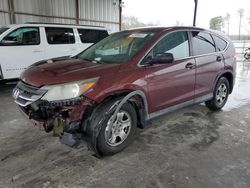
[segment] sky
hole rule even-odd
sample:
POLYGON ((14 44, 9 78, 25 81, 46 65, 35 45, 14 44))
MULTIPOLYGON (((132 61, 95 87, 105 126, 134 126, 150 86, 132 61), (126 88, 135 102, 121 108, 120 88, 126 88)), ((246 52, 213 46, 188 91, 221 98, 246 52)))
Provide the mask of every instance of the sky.
MULTIPOLYGON (((186 26, 191 26, 193 22, 194 0, 146 0, 123 0, 124 4, 123 10, 123 14, 127 16, 134 16, 138 18, 142 22, 147 23, 151 22, 153 23, 157 23, 157 25, 167 26, 171 26, 176 25, 177 21, 186 26)), ((249 22, 250 12, 250 0, 199 0, 198 5, 196 26, 198 27, 209 28, 209 21, 212 17, 221 16, 225 16, 227 12, 231 15, 230 20, 229 34, 238 34, 239 26, 239 16, 237 12, 238 8, 242 8, 245 10, 244 15, 242 21, 242 25, 241 32, 245 34, 250 34, 250 26, 249 22)), ((227 32, 227 29, 224 30, 227 32)))

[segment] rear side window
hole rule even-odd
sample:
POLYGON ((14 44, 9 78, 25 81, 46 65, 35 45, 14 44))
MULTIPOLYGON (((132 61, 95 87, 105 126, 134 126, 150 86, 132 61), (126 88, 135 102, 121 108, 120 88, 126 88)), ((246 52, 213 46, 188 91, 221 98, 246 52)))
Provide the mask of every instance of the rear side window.
POLYGON ((193 47, 193 51, 194 55, 200 55, 207 54, 211 53, 216 52, 216 49, 214 41, 211 36, 210 34, 204 32, 196 31, 192 31, 193 47))
POLYGON ((1 44, 4 45, 9 45, 13 46, 22 45, 39 45, 40 43, 40 39, 39 28, 37 27, 21 27, 23 28, 19 28, 11 32, 11 33, 4 37, 1 44))
POLYGON ((107 31, 101 30, 85 29, 78 29, 78 32, 82 43, 96 43, 101 40, 107 37, 108 35, 107 31))
POLYGON ((47 38, 47 42, 50 44, 71 44, 75 43, 75 39, 74 35, 73 30, 72 28, 63 28, 49 27, 45 27, 46 36, 47 38))
POLYGON ((177 59, 184 58, 189 56, 189 45, 187 32, 182 32, 175 32, 168 35, 161 40, 159 42, 153 49, 153 56, 156 56, 157 54, 168 53, 172 53, 175 59, 177 59))
POLYGON ((212 36, 214 40, 216 45, 217 51, 221 51, 225 50, 226 46, 227 46, 227 42, 219 37, 218 37, 214 35, 212 35, 212 36))

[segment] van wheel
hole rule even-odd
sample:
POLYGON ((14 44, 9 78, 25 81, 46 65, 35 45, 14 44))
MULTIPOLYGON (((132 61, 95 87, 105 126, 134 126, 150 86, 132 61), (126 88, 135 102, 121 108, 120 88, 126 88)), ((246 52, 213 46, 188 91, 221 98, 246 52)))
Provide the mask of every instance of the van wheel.
POLYGON ((227 101, 229 93, 229 88, 230 88, 228 80, 224 77, 221 77, 218 81, 214 90, 213 94, 213 98, 210 100, 205 102, 206 106, 210 109, 214 111, 217 111, 224 107, 227 101))
MULTIPOLYGON (((137 119, 136 112, 133 106, 129 103, 125 103, 115 117, 113 117, 113 113, 111 114, 102 122, 101 129, 97 138, 97 150, 103 155, 112 155, 121 151, 129 145, 133 140, 135 135, 137 124, 137 119), (115 123, 111 124, 111 118, 112 120, 114 118, 114 122, 115 123)), ((108 109, 107 108, 103 108, 101 113, 105 113, 108 109)))

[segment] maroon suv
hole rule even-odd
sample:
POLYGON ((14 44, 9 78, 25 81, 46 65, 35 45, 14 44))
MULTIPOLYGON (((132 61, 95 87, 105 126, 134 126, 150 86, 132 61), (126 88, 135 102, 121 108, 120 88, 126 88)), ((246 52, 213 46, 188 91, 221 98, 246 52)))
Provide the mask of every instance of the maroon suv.
POLYGON ((156 28, 146 28, 122 31, 111 35, 74 57, 54 59, 36 63, 24 72, 21 76, 21 80, 13 91, 13 95, 22 112, 37 124, 43 126, 46 132, 52 131, 60 137, 61 142, 71 146, 75 145, 80 138, 85 139, 92 150, 100 155, 110 155, 120 151, 130 144, 134 137, 137 127, 144 128, 149 120, 177 109, 198 103, 205 102, 206 106, 212 110, 219 110, 224 106, 230 93, 233 89, 236 71, 235 49, 229 38, 217 32, 191 27, 160 27, 156 28))

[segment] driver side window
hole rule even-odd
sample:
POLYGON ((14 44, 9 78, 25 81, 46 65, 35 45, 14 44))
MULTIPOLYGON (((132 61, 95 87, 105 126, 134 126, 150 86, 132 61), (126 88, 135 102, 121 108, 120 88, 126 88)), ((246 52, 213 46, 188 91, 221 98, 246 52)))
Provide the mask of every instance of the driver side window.
POLYGON ((37 27, 25 27, 17 29, 9 34, 5 37, 3 38, 2 43, 2 44, 14 46, 21 45, 39 45, 40 43, 40 39, 39 28, 37 27))
POLYGON ((187 32, 183 31, 179 31, 181 32, 177 32, 171 33, 166 36, 157 43, 145 58, 143 61, 143 63, 147 62, 148 60, 152 59, 159 54, 170 53, 172 53, 174 58, 175 59, 179 59, 189 57, 189 45, 188 36, 187 32))

